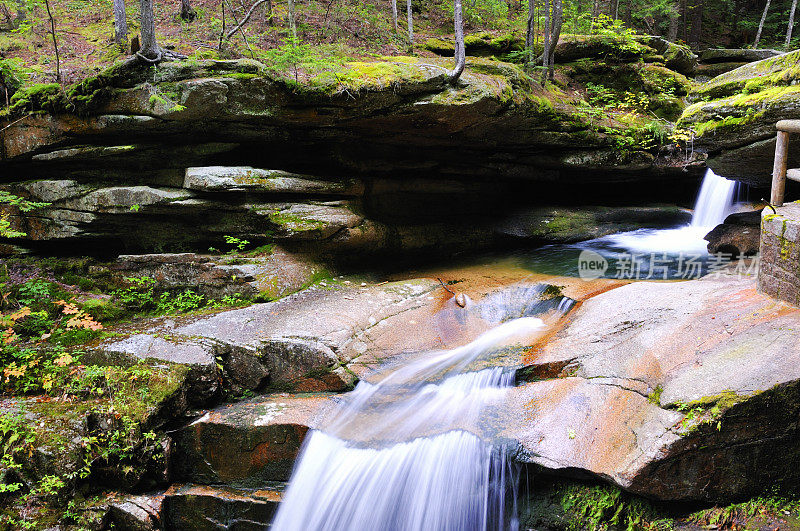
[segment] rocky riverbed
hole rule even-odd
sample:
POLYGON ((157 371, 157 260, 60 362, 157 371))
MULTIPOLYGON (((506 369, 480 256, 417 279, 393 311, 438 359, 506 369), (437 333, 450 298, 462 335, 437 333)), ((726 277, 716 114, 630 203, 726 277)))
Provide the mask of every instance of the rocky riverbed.
POLYGON ((307 430, 314 427, 319 414, 353 383, 420 351, 458 346, 498 323, 517 316, 540 315, 550 331, 498 356, 495 363, 518 368, 517 381, 497 421, 502 437, 518 445, 516 459, 549 474, 600 478, 657 501, 728 501, 756 494, 767 483, 795 484, 796 429, 799 310, 756 293, 754 279, 727 272, 712 278, 681 282, 586 281, 534 274, 512 261, 424 271, 417 278, 401 275, 380 283, 337 279, 281 300, 205 317, 152 321, 118 329, 118 336, 94 347, 95 356, 145 358, 189 367, 182 389, 183 405, 168 412, 172 420, 190 414, 189 421, 172 432, 167 469, 172 487, 161 495, 119 502, 111 517, 197 525, 210 520, 227 527, 248 520, 267 522, 307 430), (192 410, 190 404, 214 403, 220 384, 239 391, 253 389, 259 396, 209 409, 192 410), (551 302, 564 296, 577 301, 575 308, 561 319, 551 302), (468 295, 468 304, 461 308, 451 291, 468 295))

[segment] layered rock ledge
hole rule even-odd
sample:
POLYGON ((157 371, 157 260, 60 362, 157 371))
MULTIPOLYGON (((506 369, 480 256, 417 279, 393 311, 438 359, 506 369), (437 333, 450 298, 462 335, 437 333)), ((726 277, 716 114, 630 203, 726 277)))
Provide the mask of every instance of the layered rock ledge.
MULTIPOLYGON (((783 119, 795 119, 800 117, 799 89, 796 85, 800 72, 797 68, 800 51, 792 52, 750 63, 718 76, 696 88, 689 96, 695 102, 685 109, 678 123, 679 127, 692 130, 696 135, 694 147, 708 153, 707 165, 719 174, 763 188, 770 186, 776 134, 775 123, 783 119)), ((790 167, 796 167, 800 161, 797 150, 790 149, 790 167)))

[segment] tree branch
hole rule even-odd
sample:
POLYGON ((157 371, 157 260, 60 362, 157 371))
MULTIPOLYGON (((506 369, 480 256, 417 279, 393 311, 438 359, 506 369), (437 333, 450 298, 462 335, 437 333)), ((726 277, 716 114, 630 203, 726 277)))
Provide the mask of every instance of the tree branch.
POLYGON ((259 0, 254 3, 241 22, 235 28, 228 32, 226 38, 229 39, 247 23, 251 17, 256 8, 268 0, 259 0))

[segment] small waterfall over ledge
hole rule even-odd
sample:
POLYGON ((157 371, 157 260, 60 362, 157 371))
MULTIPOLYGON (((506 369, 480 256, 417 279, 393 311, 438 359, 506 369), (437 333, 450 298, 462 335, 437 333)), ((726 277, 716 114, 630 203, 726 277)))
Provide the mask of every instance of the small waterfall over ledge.
POLYGON ((691 224, 680 228, 663 230, 645 229, 608 236, 594 241, 602 244, 606 243, 637 253, 665 253, 678 254, 682 253, 702 255, 706 254, 707 242, 702 238, 717 225, 723 222, 726 216, 731 213, 738 183, 724 178, 707 169, 695 205, 691 224))
POLYGON ((504 447, 493 442, 491 430, 483 421, 487 409, 498 404, 514 381, 514 372, 500 366, 469 371, 470 367, 506 347, 526 343, 544 328, 541 319, 525 316, 499 325, 464 347, 430 353, 395 370, 377 383, 360 382, 307 438, 272 528, 280 531, 351 530, 517 530, 514 481, 504 447))
POLYGON ((726 216, 730 213, 737 190, 737 182, 719 176, 709 169, 705 175, 694 208, 691 226, 711 229, 723 222, 726 216))

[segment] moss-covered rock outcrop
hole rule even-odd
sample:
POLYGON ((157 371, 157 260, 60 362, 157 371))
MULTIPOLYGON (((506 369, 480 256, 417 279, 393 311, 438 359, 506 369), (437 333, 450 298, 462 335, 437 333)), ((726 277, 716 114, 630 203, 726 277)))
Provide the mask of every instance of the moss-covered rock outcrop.
POLYGON ((800 76, 800 50, 752 63, 723 74, 698 87, 689 97, 695 102, 685 109, 678 123, 679 127, 692 130, 696 135, 695 146, 709 153, 708 164, 720 174, 766 187, 770 180, 776 132, 775 123, 780 120, 800 118, 800 87, 796 86, 800 76))
MULTIPOLYGON (((508 56, 509 53, 522 51, 525 46, 525 36, 514 33, 495 35, 489 32, 481 32, 467 35, 464 40, 466 53, 472 56, 482 56, 487 57, 491 56, 502 57, 508 56)), ((430 38, 420 46, 424 49, 443 56, 453 56, 455 49, 452 39, 430 38)))
POLYGON ((577 181, 595 201, 595 190, 615 196, 629 192, 600 185, 606 172, 614 172, 616 186, 645 177, 652 182, 691 181, 682 152, 661 149, 670 126, 652 115, 671 117, 679 111, 689 82, 680 74, 654 63, 618 64, 597 69, 569 66, 577 82, 642 86, 642 109, 631 107, 598 119, 606 109, 584 101, 581 92, 549 83, 545 88, 515 64, 473 57, 456 86, 445 81, 451 60, 400 56, 282 73, 252 60, 167 62, 150 69, 128 60, 64 90, 47 85, 18 93, 7 114, 1 141, 3 191, 50 204, 32 216, 5 205, 1 209, 16 231, 25 233, 29 246, 92 253, 100 241, 108 253, 204 251, 229 235, 258 243, 285 242, 297 251, 350 253, 417 248, 435 249, 491 243, 498 206, 538 197, 528 192, 541 185, 568 188, 577 181), (215 224, 202 223, 213 212, 215 224), (403 193, 402 205, 390 198, 403 193))

